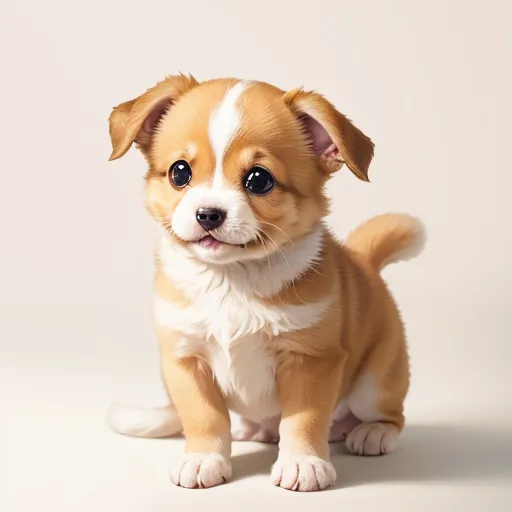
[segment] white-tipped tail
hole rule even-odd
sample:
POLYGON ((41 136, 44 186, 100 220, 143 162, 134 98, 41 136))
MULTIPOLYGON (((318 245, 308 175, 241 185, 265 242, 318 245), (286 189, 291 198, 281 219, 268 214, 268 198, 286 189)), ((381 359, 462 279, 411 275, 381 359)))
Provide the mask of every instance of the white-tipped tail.
POLYGON ((374 217, 356 228, 348 237, 346 245, 367 260, 373 267, 379 271, 389 264, 414 258, 422 252, 426 242, 426 231, 422 222, 418 219, 406 214, 389 213, 374 217))
POLYGON ((135 407, 117 403, 113 403, 109 408, 107 412, 106 420, 111 429, 117 432, 125 435, 137 437, 154 438, 167 437, 181 432, 182 428, 180 420, 174 407, 170 405, 169 406, 150 408, 135 407))

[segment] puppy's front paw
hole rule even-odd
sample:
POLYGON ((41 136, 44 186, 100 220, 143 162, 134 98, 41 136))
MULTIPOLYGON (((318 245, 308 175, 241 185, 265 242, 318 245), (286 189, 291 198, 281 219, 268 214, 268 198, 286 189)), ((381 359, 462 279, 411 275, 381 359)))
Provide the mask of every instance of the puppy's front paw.
POLYGON ((315 456, 307 455, 290 457, 280 455, 273 467, 271 475, 274 485, 290 490, 308 492, 322 490, 332 485, 336 479, 336 472, 331 462, 315 456))
POLYGON ((215 486, 224 483, 230 479, 232 472, 230 461, 218 454, 209 454, 194 453, 183 455, 172 464, 170 472, 170 479, 175 485, 187 488, 206 488, 215 486))

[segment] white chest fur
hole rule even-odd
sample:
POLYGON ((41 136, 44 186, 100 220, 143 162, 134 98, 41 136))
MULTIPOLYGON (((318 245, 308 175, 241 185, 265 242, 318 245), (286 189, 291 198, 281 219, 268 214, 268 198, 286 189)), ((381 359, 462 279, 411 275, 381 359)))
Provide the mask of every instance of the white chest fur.
POLYGON ((178 252, 167 239, 163 239, 160 249, 160 258, 166 274, 191 299, 191 305, 185 308, 177 306, 159 297, 155 298, 155 319, 158 324, 183 333, 183 337, 176 347, 176 357, 196 355, 206 358, 219 385, 228 400, 230 407, 245 416, 257 420, 274 415, 279 412, 274 390, 275 376, 275 365, 269 351, 273 336, 309 327, 321 319, 329 304, 328 300, 317 303, 271 306, 263 303, 261 299, 275 294, 314 263, 320 251, 322 235, 320 230, 288 249, 285 258, 276 256, 269 266, 267 261, 239 263, 223 267, 212 268, 178 252))

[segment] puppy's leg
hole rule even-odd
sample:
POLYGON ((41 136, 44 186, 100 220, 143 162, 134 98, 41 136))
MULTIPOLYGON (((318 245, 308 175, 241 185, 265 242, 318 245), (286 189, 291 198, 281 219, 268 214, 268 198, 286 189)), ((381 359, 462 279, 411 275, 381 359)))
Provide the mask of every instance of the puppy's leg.
POLYGON ((272 470, 272 478, 275 485, 291 490, 306 491, 313 491, 327 488, 336 480, 336 474, 329 457, 328 437, 332 416, 339 394, 342 375, 343 359, 340 354, 336 353, 321 358, 296 355, 288 356, 285 364, 281 365, 277 373, 277 387, 283 410, 280 428, 279 456, 272 470))
POLYGON ((363 374, 357 383, 348 400, 351 411, 362 423, 354 428, 348 436, 346 442, 347 449, 353 454, 369 456, 387 454, 396 448, 399 435, 404 426, 403 404, 408 388, 408 368, 405 366, 397 370, 388 378, 384 378, 377 372, 363 374))
POLYGON ((176 485, 189 488, 210 487, 223 483, 231 477, 231 464, 230 459, 231 449, 230 419, 224 399, 208 368, 195 358, 176 359, 171 350, 163 350, 163 374, 168 390, 182 423, 186 444, 185 454, 173 463, 170 474, 171 481, 176 485))

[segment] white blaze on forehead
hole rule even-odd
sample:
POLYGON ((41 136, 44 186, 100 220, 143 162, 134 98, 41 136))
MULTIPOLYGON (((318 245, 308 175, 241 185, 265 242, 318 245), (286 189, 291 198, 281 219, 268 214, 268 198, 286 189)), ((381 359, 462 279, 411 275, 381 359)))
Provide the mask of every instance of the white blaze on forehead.
POLYGON ((224 156, 240 126, 241 115, 236 103, 250 83, 243 81, 237 83, 228 91, 220 104, 211 116, 209 124, 209 137, 215 160, 215 168, 213 182, 213 186, 221 186, 223 179, 223 162, 224 156))

